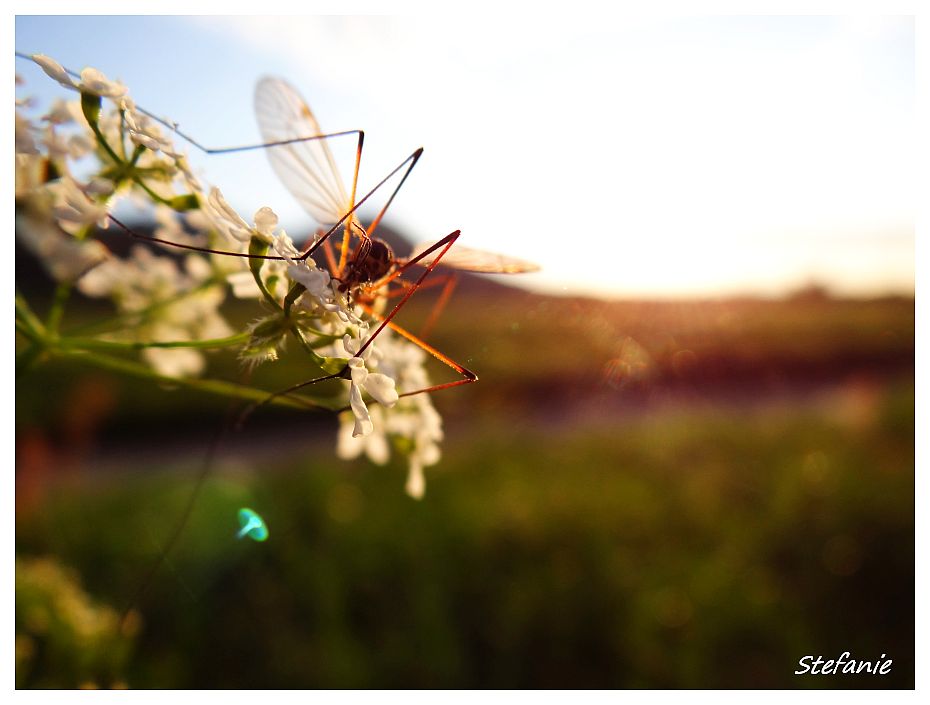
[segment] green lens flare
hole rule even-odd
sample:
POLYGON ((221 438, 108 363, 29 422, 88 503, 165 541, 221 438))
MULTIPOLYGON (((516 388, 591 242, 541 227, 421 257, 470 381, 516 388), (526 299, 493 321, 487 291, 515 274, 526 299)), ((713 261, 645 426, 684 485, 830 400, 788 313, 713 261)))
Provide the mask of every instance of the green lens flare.
POLYGON ((247 508, 241 508, 238 512, 238 518, 240 529, 237 535, 237 540, 247 536, 258 542, 265 541, 268 537, 269 533, 264 521, 254 510, 247 508))

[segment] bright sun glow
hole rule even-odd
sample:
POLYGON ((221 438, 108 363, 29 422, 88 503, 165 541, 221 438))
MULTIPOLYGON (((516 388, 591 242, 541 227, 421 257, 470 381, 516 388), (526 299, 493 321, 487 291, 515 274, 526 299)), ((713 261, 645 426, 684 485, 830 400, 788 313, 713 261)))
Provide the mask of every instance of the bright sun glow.
POLYGON ((427 145, 429 177, 411 180, 411 191, 398 201, 396 217, 412 231, 437 237, 459 226, 469 244, 531 257, 544 266, 537 285, 631 295, 671 295, 751 291, 768 294, 817 280, 850 292, 913 287, 913 23, 896 19, 749 18, 666 21, 600 28, 560 19, 543 21, 517 33, 513 25, 378 18, 317 20, 304 24, 247 18, 227 21, 243 38, 289 55, 301 82, 350 90, 378 118, 369 129, 374 144, 384 132, 427 145))
MULTIPOLYGON (((298 88, 328 131, 362 127, 368 132, 360 187, 369 187, 419 145, 427 152, 393 206, 389 219, 416 240, 437 239, 460 228, 464 244, 537 261, 544 270, 513 283, 548 290, 631 296, 778 294, 816 281, 851 295, 914 291, 914 23, 912 18, 720 17, 595 22, 571 17, 506 19, 428 17, 173 18, 149 22, 142 37, 133 18, 109 18, 113 47, 70 46, 70 55, 141 86, 145 52, 120 46, 127 36, 146 43, 171 33, 179 64, 157 70, 202 77, 202 91, 171 96, 176 81, 137 99, 148 108, 181 121, 213 144, 235 144, 257 139, 250 101, 255 80, 263 73, 280 73, 298 88)), ((308 218, 271 172, 261 154, 248 164, 200 159, 206 180, 216 183, 243 214, 271 205, 291 232, 306 231, 308 218)), ((56 53, 54 19, 21 17, 16 26, 19 49, 56 53)), ((349 175, 352 144, 342 170, 349 175)))

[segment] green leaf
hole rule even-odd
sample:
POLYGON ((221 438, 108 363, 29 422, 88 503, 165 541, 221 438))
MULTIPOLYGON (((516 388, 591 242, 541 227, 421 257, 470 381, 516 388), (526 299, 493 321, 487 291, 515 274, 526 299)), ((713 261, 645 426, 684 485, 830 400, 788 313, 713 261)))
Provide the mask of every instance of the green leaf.
POLYGON ((321 368, 326 374, 335 374, 340 372, 346 368, 348 362, 346 359, 334 357, 325 357, 314 354, 321 368))
POLYGON ((346 369, 348 360, 344 358, 321 356, 313 350, 312 344, 307 341, 303 333, 312 331, 296 327, 291 330, 303 349, 314 365, 327 375, 340 373, 346 369))
POLYGON ((335 374, 340 372, 346 368, 348 360, 336 357, 325 357, 318 354, 310 348, 305 347, 304 349, 314 364, 325 374, 335 374))
POLYGON ((252 328, 251 335, 251 339, 275 340, 286 335, 290 327, 289 322, 279 313, 265 318, 252 328))

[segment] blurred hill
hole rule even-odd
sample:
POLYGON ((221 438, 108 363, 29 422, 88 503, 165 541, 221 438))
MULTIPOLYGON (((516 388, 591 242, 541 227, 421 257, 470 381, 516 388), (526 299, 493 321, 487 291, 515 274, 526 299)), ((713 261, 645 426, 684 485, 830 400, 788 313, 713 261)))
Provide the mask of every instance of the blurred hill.
MULTIPOLYGON (((15 253, 17 286, 30 298, 49 296, 51 281, 38 261, 21 246, 17 240, 15 253)), ((138 239, 134 239, 114 224, 108 229, 96 231, 94 237, 101 241, 117 256, 125 256, 135 245, 156 248, 160 255, 180 260, 187 254, 185 250, 164 247, 138 239)), ((499 280, 466 272, 458 272, 460 280, 456 288, 463 293, 477 292, 492 293, 503 296, 513 293, 514 288, 499 280)), ((388 224, 382 223, 377 230, 377 236, 389 245, 397 258, 405 258, 411 253, 414 243, 388 224)), ((142 236, 152 237, 156 226, 147 222, 126 222, 127 226, 142 236)), ((320 267, 327 266, 321 255, 316 258, 320 267)))
MULTIPOLYGON (((447 415, 491 413, 505 408, 526 414, 570 417, 585 413, 630 413, 669 405, 717 403, 751 405, 814 394, 831 386, 914 376, 914 299, 896 297, 868 300, 834 299, 825 288, 812 286, 779 300, 744 298, 668 301, 606 301, 588 298, 542 295, 508 285, 506 276, 494 278, 459 271, 460 282, 428 341, 479 374, 480 383, 457 389, 447 415)), ((17 247, 16 284, 29 300, 42 300, 53 288, 37 261, 17 247)), ((163 408, 153 400, 161 391, 124 379, 113 383, 134 399, 151 400, 152 404, 130 404, 116 425, 145 423, 140 410, 163 408)), ((301 379, 300 361, 291 357, 260 369, 257 378, 267 389, 283 388, 301 379)), ((436 289, 417 292, 396 320, 415 333, 433 310, 437 294, 436 289)), ((184 414, 214 413, 225 401, 194 394, 174 420, 161 421, 185 429, 184 414)), ((110 304, 75 297, 70 314, 88 318, 105 315, 110 304)), ((115 226, 101 237, 114 253, 125 254, 134 243, 115 226)), ((224 309, 231 320, 243 322, 256 314, 255 303, 231 300, 224 309)), ((386 225, 378 231, 400 257, 411 251, 409 241, 386 225)), ((45 370, 46 383, 66 385, 76 371, 65 368, 45 370)), ((216 357, 217 375, 237 379, 237 362, 216 357)), ((306 425, 306 416, 268 409, 267 424, 277 424, 284 416, 306 425)), ((22 406, 17 420, 24 422, 42 412, 37 398, 22 406)), ((456 378, 452 371, 437 363, 431 372, 436 382, 456 378)), ((449 393, 435 397, 442 410, 449 393)), ((164 247, 165 256, 184 257, 164 247)), ((145 235, 152 230, 136 226, 145 235)))

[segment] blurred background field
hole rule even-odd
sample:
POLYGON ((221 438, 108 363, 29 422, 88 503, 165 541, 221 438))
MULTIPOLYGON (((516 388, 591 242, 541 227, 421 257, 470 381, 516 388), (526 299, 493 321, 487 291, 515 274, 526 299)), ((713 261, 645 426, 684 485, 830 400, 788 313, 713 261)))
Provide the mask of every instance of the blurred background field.
MULTIPOLYGON (((268 409, 223 443, 177 547, 143 592, 122 632, 115 617, 129 604, 183 512, 211 441, 229 405, 225 399, 108 376, 103 370, 55 362, 17 378, 17 686, 22 687, 636 687, 914 687, 914 303, 912 298, 841 300, 814 286, 780 299, 605 301, 531 294, 488 280, 465 279, 432 337, 436 346, 480 374, 480 383, 434 395, 446 427, 443 460, 427 472, 427 496, 419 503, 403 494, 405 467, 336 459, 333 416, 268 409), (802 655, 837 656, 845 650, 862 659, 894 658, 888 677, 800 678, 792 675, 802 655), (264 515, 272 535, 266 544, 235 541, 236 509, 248 505, 264 515)), ((284 363, 260 371, 255 382, 275 390, 302 379, 298 362, 284 363)), ((402 314, 413 329, 429 312, 432 295, 423 293, 402 314)), ((19 258, 17 283, 42 291, 29 259, 19 258)), ((237 374, 235 360, 215 359, 216 376, 237 374)), ((76 302, 77 318, 93 319, 94 307, 76 302)), ((435 381, 452 377, 436 366, 435 381)))

